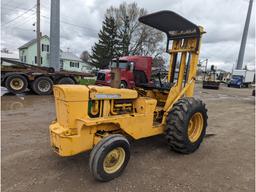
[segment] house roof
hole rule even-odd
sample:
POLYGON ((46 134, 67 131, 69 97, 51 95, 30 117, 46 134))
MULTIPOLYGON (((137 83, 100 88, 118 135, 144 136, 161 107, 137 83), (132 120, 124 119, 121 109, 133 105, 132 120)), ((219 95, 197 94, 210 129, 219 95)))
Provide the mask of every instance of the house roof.
MULTIPOLYGON (((35 39, 37 38, 33 39, 26 43, 17 49, 21 49, 26 48, 35 43, 36 43, 37 39, 35 39)), ((41 39, 46 38, 50 39, 49 38, 47 35, 45 35, 41 37, 41 39)))
POLYGON ((60 54, 60 58, 63 59, 76 61, 83 62, 80 58, 71 52, 65 52, 61 51, 60 54))

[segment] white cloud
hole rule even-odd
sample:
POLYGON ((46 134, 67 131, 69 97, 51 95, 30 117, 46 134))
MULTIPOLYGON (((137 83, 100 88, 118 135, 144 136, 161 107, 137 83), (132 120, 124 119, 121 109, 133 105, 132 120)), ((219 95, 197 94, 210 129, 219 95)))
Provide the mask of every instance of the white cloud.
MULTIPOLYGON (((162 10, 172 10, 180 14, 195 23, 203 26, 207 32, 204 36, 201 52, 201 58, 209 58, 209 65, 215 64, 220 68, 230 70, 236 61, 238 54, 241 38, 248 7, 248 0, 170 0, 160 0, 156 1, 140 0, 136 0, 137 4, 151 12, 162 10)), ((70 1, 61 1, 61 48, 65 49, 69 48, 78 55, 84 50, 91 50, 91 46, 97 41, 97 34, 101 27, 101 25, 106 9, 112 5, 117 6, 122 2, 119 0, 74 0, 70 1)), ((31 25, 35 22, 35 12, 31 11, 21 17, 6 25, 4 24, 11 20, 24 12, 35 4, 35 0, 16 0, 10 1, 6 0, 2 0, 1 11, 1 17, 2 25, 1 32, 2 36, 1 43, 1 47, 6 47, 12 51, 15 52, 19 46, 35 37, 34 26, 31 25)), ((244 64, 248 65, 252 69, 255 65, 255 16, 255 9, 253 9, 245 54, 244 64)), ((41 21, 43 34, 49 34, 50 0, 42 0, 42 6, 41 21)), ((126 2, 134 2, 131 0, 127 0, 126 2)))

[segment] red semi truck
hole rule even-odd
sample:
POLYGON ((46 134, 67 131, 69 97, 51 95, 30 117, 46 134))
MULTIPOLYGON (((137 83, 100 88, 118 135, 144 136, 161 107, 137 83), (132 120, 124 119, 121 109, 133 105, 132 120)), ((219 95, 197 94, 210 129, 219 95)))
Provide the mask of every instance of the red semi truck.
MULTIPOLYGON (((151 76, 152 61, 153 61, 152 57, 144 56, 125 56, 117 59, 113 59, 110 65, 110 68, 115 68, 117 67, 117 63, 119 64, 119 68, 121 72, 121 82, 120 87, 123 88, 131 88, 135 87, 135 85, 147 84, 150 82, 151 76)), ((101 85, 110 86, 111 80, 111 69, 103 69, 105 70, 100 70, 97 75, 96 85, 101 85)))

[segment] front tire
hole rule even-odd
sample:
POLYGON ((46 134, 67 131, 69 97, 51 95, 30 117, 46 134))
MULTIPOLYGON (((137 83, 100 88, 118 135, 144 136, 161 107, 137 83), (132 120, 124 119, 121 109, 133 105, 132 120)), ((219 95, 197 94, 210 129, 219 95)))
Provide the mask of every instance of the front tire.
POLYGON ((120 86, 120 88, 127 88, 128 87, 126 82, 125 81, 121 81, 120 86))
POLYGON ((187 154, 191 153, 197 150, 202 142, 206 132, 207 122, 207 110, 204 103, 201 100, 193 98, 182 98, 175 103, 172 109, 169 113, 167 117, 166 128, 165 132, 168 144, 170 148, 177 152, 187 154))
POLYGON ((130 158, 130 145, 127 139, 123 136, 119 134, 115 134, 104 138, 94 147, 90 155, 89 165, 90 169, 90 171, 95 178, 96 180, 103 181, 109 181, 121 175, 127 165, 130 158))

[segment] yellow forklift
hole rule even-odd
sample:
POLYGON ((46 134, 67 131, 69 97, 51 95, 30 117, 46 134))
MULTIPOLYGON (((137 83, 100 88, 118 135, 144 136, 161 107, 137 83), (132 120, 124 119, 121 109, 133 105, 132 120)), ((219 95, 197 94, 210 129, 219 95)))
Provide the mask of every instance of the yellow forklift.
POLYGON ((56 120, 51 123, 50 128, 50 133, 51 145, 55 152, 61 156, 70 156, 91 150, 89 164, 90 170, 92 174, 97 180, 104 181, 108 181, 121 175, 125 168, 130 158, 130 140, 136 140, 161 134, 165 135, 168 147, 173 150, 180 153, 187 154, 192 153, 197 150, 202 142, 206 132, 207 122, 207 110, 204 103, 200 100, 193 97, 200 46, 202 34, 204 33, 203 28, 196 25, 179 15, 171 11, 162 11, 140 17, 139 21, 147 25, 166 33, 167 37, 167 45, 166 50, 170 55, 170 65, 168 75, 169 86, 152 86, 148 85, 137 87, 133 90, 129 89, 95 86, 73 85, 58 85, 54 86, 54 93, 56 109, 56 120), (174 78, 175 69, 179 68, 178 78, 174 78))

